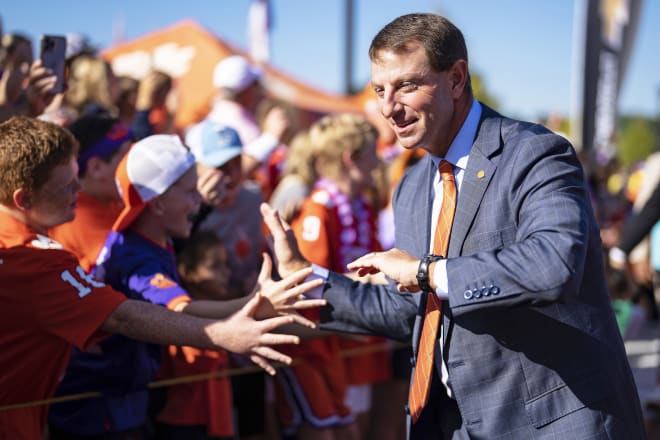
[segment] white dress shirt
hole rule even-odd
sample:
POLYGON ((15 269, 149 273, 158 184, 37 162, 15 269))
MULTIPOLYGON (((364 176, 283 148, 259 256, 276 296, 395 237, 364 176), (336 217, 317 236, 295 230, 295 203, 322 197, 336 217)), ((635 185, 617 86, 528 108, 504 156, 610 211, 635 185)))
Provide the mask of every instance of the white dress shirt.
MULTIPOLYGON (((441 208, 443 197, 443 191, 439 168, 440 161, 444 159, 451 163, 454 167, 454 171, 456 187, 456 196, 458 200, 465 170, 467 166, 470 150, 475 138, 479 121, 481 116, 482 108, 479 102, 475 99, 464 123, 451 144, 446 156, 444 158, 431 156, 436 168, 433 184, 433 192, 432 217, 431 232, 435 230, 439 213, 441 208)), ((446 268, 446 260, 442 259, 434 265, 433 279, 436 285, 436 293, 440 299, 448 299, 448 284, 446 268)), ((432 232, 429 244, 429 252, 432 253, 434 233, 432 232)))
MULTIPOLYGON (((458 199, 471 148, 475 138, 479 121, 481 116, 482 108, 475 98, 467 117, 444 158, 431 156, 436 168, 433 184, 433 192, 432 217, 431 232, 435 230, 443 198, 443 187, 439 169, 440 161, 444 159, 451 163, 454 167, 454 172, 456 187, 456 198, 458 199)), ((433 278, 436 285, 435 293, 439 298, 444 300, 448 299, 448 283, 446 267, 446 259, 441 259, 434 265, 433 278)), ((439 369, 440 376, 449 396, 452 396, 451 388, 448 382, 448 371, 442 355, 442 348, 444 344, 442 324, 441 320, 438 343, 438 348, 435 352, 435 366, 439 369)), ((429 244, 429 253, 433 252, 434 232, 432 232, 429 244)))

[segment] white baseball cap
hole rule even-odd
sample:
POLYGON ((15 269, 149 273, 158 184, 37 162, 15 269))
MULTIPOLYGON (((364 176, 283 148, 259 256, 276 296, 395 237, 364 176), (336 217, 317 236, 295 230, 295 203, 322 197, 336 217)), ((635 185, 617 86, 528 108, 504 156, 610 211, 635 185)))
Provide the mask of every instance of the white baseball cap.
POLYGON ((215 88, 225 88, 233 90, 235 92, 240 92, 256 81, 260 79, 262 75, 262 71, 258 68, 249 63, 245 57, 238 55, 232 55, 222 60, 216 64, 213 74, 213 84, 215 88))
POLYGON ((116 220, 112 229, 116 231, 121 231, 127 228, 138 216, 144 209, 149 201, 161 195, 195 164, 195 157, 181 141, 177 135, 166 135, 160 134, 146 137, 134 144, 120 162, 115 174, 116 184, 124 204, 124 208, 116 220))

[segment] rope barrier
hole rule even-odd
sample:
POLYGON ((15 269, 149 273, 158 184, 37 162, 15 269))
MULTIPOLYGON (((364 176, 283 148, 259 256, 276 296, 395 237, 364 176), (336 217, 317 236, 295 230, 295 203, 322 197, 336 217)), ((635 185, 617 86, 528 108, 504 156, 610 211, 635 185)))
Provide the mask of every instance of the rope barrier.
MULTIPOLYGON (((147 384, 147 389, 155 389, 218 378, 225 378, 242 375, 251 374, 263 370, 257 366, 246 366, 248 367, 230 368, 213 372, 191 375, 172 378, 154 381, 147 384)), ((48 405, 71 401, 103 397, 103 393, 99 392, 86 392, 69 395, 0 406, 0 412, 35 406, 48 405)), ((410 347, 411 343, 405 343, 390 341, 388 342, 361 347, 340 351, 341 358, 346 358, 383 351, 391 349, 393 350, 401 348, 410 347)), ((280 364, 276 364, 276 369, 303 364, 306 361, 299 359, 294 359, 290 365, 280 364)))

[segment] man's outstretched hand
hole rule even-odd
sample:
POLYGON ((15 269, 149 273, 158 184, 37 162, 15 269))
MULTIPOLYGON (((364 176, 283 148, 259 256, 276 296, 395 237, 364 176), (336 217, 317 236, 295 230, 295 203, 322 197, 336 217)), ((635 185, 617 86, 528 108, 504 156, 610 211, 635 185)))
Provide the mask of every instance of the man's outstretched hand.
POLYGON ((394 248, 387 251, 381 252, 372 252, 358 258, 347 265, 348 269, 357 271, 358 276, 374 275, 380 272, 395 281, 399 292, 419 292, 419 287, 416 277, 419 261, 403 250, 394 248))

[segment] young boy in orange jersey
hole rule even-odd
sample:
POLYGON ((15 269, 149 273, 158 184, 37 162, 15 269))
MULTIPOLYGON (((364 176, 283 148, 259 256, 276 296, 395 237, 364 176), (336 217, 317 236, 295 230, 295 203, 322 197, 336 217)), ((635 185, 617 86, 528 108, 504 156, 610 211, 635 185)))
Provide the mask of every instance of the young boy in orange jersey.
MULTIPOLYGON (((92 278, 79 266, 75 257, 45 235, 47 230, 73 218, 78 189, 77 142, 68 131, 54 124, 29 118, 15 117, 0 124, 0 258, 0 372, 0 437, 22 440, 41 440, 48 406, 39 401, 52 395, 67 363, 72 345, 85 349, 113 332, 154 343, 198 346, 204 348, 222 348, 241 353, 251 353, 261 366, 268 367, 268 360, 290 362, 290 358, 273 350, 269 345, 298 341, 296 337, 267 333, 282 324, 294 322, 294 317, 284 316, 256 322, 253 317, 261 298, 258 294, 244 307, 226 320, 218 321, 187 316, 139 301, 131 300, 92 278)), ((283 290, 288 286, 280 284, 276 290, 283 290)), ((288 292, 298 295, 298 287, 288 292)))

